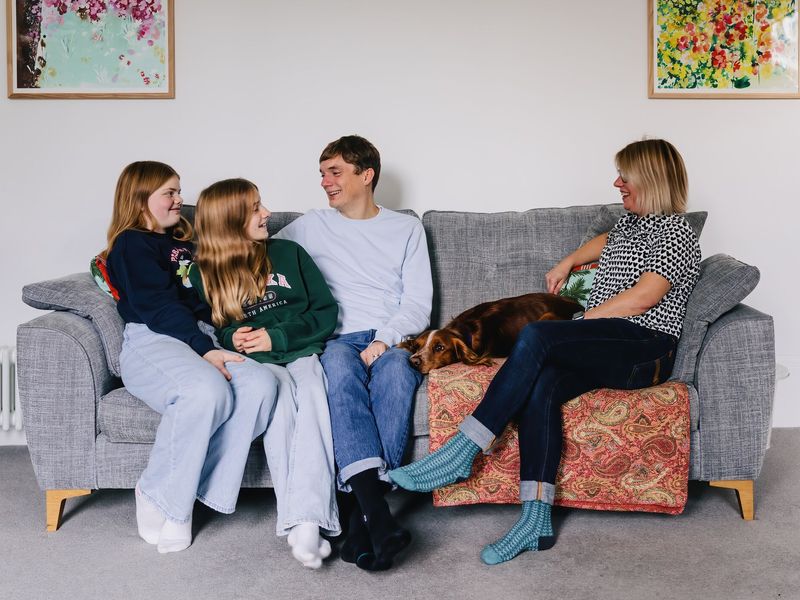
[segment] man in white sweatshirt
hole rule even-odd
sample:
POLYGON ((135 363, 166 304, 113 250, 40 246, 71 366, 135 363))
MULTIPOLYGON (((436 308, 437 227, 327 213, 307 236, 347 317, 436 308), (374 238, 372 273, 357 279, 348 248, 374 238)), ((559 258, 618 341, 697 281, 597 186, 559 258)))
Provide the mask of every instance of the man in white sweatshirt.
POLYGON ((350 519, 349 533, 340 553, 343 559, 367 570, 383 570, 391 567, 393 557, 410 542, 410 534, 395 521, 383 496, 389 487, 387 471, 400 466, 408 438, 415 393, 422 376, 408 364, 409 352, 395 347, 404 337, 423 331, 429 324, 432 300, 432 279, 425 232, 419 219, 392 211, 374 203, 374 192, 380 173, 380 157, 376 147, 360 136, 345 136, 327 145, 320 158, 321 183, 332 209, 313 209, 281 230, 276 237, 294 240, 306 249, 322 272, 339 306, 339 321, 333 337, 328 340, 321 360, 328 382, 328 394, 339 487, 354 493, 357 502, 350 519))

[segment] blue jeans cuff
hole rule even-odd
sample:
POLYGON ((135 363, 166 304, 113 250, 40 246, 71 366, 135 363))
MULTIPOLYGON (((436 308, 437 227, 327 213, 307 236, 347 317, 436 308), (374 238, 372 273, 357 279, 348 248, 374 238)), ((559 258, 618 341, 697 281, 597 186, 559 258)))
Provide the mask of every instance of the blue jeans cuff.
POLYGON ((346 466, 340 470, 337 476, 337 485, 340 491, 351 492, 351 487, 347 482, 351 477, 361 472, 374 468, 378 469, 379 479, 389 482, 387 464, 381 457, 370 457, 359 460, 346 466))
POLYGON ((462 433, 476 444, 485 452, 492 446, 495 440, 495 435, 472 415, 468 415, 459 426, 459 429, 462 433))
POLYGON ((523 501, 529 501, 538 500, 551 505, 554 504, 555 490, 555 485, 547 482, 531 481, 520 481, 520 499, 523 501))

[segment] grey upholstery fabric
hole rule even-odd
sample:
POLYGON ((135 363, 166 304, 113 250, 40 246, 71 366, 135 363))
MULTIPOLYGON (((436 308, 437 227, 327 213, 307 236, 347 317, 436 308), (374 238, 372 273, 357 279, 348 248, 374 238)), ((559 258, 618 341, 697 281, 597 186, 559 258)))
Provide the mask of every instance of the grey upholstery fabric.
POLYGON ((698 356, 696 381, 695 386, 701 398, 701 411, 699 417, 700 444, 693 451, 702 450, 702 464, 699 478, 703 480, 726 479, 755 479, 760 471, 766 449, 771 420, 775 381, 775 355, 773 318, 741 304, 734 309, 725 313, 709 327, 698 356))
MULTIPOLYGON (((621 203, 603 205, 600 209, 598 215, 588 228, 580 243, 581 245, 597 236, 610 231, 618 220, 626 213, 625 209, 621 203)), ((702 232, 708 213, 705 211, 697 211, 684 214, 687 221, 697 237, 699 238, 702 232)))
POLYGON ((693 291, 688 300, 684 325, 677 351, 672 379, 690 382, 695 380, 695 368, 699 351, 709 325, 738 304, 754 289, 760 278, 759 270, 755 267, 744 263, 724 254, 716 254, 702 261, 700 267, 700 275, 693 291))
POLYGON ((126 388, 118 388, 100 398, 97 410, 98 428, 103 432, 110 442, 140 443, 151 444, 155 441, 156 432, 161 419, 161 415, 149 407, 142 401, 129 393, 126 388))
POLYGON ((427 211, 422 219, 427 235, 432 265, 434 286, 434 301, 431 321, 434 327, 440 326, 468 308, 485 301, 544 290, 544 275, 562 257, 577 248, 581 237, 598 213, 599 206, 578 206, 566 208, 541 208, 523 212, 477 213, 427 211))
POLYGON ((116 377, 120 374, 119 357, 122 341, 122 335, 124 324, 116 309, 114 300, 99 288, 90 274, 87 267, 86 272, 77 273, 60 278, 33 283, 23 287, 22 298, 25 303, 35 308, 46 310, 67 311, 91 320, 97 329, 111 371, 116 377))
MULTIPOLYGON (((18 326, 18 379, 29 449, 39 485, 44 489, 133 487, 147 461, 160 416, 126 391, 116 374, 122 327, 113 302, 96 286, 88 272, 24 287, 25 302, 40 308, 58 310, 18 326)), ((704 261, 701 278, 687 308, 687 326, 679 347, 675 373, 690 384, 691 428, 691 478, 708 480, 756 478, 765 452, 774 388, 774 335, 772 318, 738 303, 758 282, 758 270, 721 254, 704 261)), ((524 212, 487 214, 430 211, 423 216, 434 271, 435 325, 482 301, 544 289, 544 273, 560 258, 577 247, 589 227, 613 226, 619 205, 536 209, 524 212)), ((428 453, 428 403, 425 382, 417 394, 407 460, 418 459, 428 453)), ((252 445, 243 487, 270 485, 261 439, 252 445)), ((268 227, 272 235, 301 213, 273 213, 268 227)), ((184 212, 191 220, 193 207, 184 205, 184 212)), ((699 213, 697 224, 701 229, 706 214, 699 213)))

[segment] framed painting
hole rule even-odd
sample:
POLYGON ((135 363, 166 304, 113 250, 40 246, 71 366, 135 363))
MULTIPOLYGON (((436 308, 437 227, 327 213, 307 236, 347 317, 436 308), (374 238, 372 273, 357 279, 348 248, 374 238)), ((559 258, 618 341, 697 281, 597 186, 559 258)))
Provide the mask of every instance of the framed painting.
POLYGON ((8 98, 175 98, 173 0, 7 0, 7 44, 8 98))
POLYGON ((649 0, 648 23, 648 74, 650 98, 800 98, 800 56, 798 52, 798 0, 649 0))

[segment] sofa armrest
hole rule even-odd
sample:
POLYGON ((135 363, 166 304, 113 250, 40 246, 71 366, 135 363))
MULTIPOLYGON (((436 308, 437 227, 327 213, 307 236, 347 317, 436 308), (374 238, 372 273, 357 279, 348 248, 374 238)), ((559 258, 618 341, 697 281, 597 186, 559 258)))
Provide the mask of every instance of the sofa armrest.
POLYGON ((699 398, 699 417, 698 424, 700 447, 692 450, 701 454, 700 479, 705 481, 724 480, 756 479, 760 473, 770 431, 775 383, 775 355, 774 326, 772 317, 740 303, 709 326, 698 356, 695 385, 699 398))
POLYGON ((95 448, 97 403, 102 395, 121 384, 110 372, 99 334, 90 320, 68 312, 52 312, 20 325, 17 330, 18 374, 19 397, 24 417, 24 425, 31 458, 38 483, 42 489, 96 488, 95 448))

